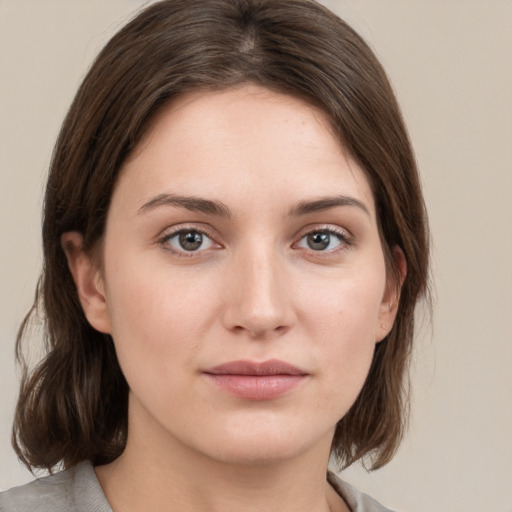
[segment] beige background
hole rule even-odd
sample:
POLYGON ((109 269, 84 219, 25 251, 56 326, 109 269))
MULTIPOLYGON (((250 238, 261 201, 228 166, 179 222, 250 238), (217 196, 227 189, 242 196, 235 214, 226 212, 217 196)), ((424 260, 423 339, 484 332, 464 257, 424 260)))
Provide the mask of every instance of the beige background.
MULTIPOLYGON (((433 329, 425 328, 419 336, 414 374, 415 398, 410 433, 394 461, 381 471, 369 474, 358 468, 348 470, 343 477, 390 506, 406 512, 512 512, 512 337, 511 332, 512 302, 512 0, 324 0, 326 4, 352 23, 376 50, 391 76, 408 122, 422 173, 434 237, 434 270, 437 292, 433 329)), ((30 474, 20 467, 9 444, 10 426, 17 389, 13 350, 16 327, 30 303, 40 264, 40 209, 44 178, 59 125, 83 74, 98 49, 142 2, 134 0, 0 0, 0 462, 0 489, 30 480, 30 474)))

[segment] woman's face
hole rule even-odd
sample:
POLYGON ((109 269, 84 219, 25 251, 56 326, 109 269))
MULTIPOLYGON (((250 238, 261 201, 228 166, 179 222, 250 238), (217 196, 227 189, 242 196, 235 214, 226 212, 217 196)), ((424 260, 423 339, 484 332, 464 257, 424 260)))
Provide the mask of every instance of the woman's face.
POLYGON ((96 328, 112 334, 120 364, 130 388, 129 442, 144 438, 145 450, 160 450, 164 443, 227 462, 257 462, 286 459, 320 447, 328 453, 336 423, 352 406, 367 376, 376 343, 387 334, 394 317, 395 285, 387 280, 372 194, 364 172, 343 152, 323 113, 297 99, 251 85, 225 91, 189 93, 161 112, 147 136, 123 168, 109 210, 103 248, 103 268, 81 294, 87 317, 96 328))

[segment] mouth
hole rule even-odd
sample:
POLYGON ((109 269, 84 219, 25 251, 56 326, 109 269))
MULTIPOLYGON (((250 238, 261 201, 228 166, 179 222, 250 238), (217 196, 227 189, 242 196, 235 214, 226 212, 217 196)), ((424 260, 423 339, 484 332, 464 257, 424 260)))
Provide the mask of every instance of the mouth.
POLYGON ((243 360, 227 362, 204 371, 203 374, 218 388, 232 395, 249 400, 269 400, 278 398, 290 392, 302 383, 309 375, 306 371, 283 361, 274 359, 261 362, 256 362, 243 360))

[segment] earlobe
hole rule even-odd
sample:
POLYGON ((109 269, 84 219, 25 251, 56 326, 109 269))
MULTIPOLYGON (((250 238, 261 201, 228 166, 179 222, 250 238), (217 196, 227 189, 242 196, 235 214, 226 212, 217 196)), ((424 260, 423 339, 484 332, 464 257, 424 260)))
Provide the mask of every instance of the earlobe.
POLYGON ((61 237, 61 244, 66 256, 69 268, 76 286, 79 299, 85 315, 90 324, 97 330, 104 333, 111 334, 111 327, 110 316, 106 299, 104 284, 99 268, 91 255, 86 253, 83 249, 83 236, 78 232, 66 232, 61 237))
POLYGON ((387 278, 386 288, 380 308, 379 315, 376 338, 377 343, 383 340, 389 333, 393 326, 398 309, 401 289, 407 273, 407 264, 405 256, 402 250, 398 245, 393 248, 393 256, 396 267, 398 271, 398 275, 389 274, 387 278))

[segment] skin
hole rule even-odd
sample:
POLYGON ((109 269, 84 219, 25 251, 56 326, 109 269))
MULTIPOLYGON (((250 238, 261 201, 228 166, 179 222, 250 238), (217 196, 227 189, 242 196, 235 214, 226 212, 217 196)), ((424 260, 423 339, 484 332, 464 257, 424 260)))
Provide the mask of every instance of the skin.
POLYGON ((120 363, 130 387, 128 444, 124 453, 112 464, 95 469, 113 510, 125 512, 144 509, 194 511, 348 511, 346 504, 324 481, 335 425, 355 401, 368 373, 375 346, 391 330, 398 300, 396 286, 387 275, 371 191, 364 173, 342 149, 321 112, 301 100, 249 85, 220 92, 193 92, 179 98, 161 112, 143 141, 125 164, 113 194, 102 249, 102 270, 81 249, 81 234, 66 233, 62 240, 87 319, 96 329, 112 334, 120 363), (254 401, 234 396, 213 384, 203 371, 222 363, 241 359, 250 361, 283 360, 300 368, 306 375, 297 387, 274 399, 254 401), (230 216, 194 210, 192 201, 179 205, 161 196, 168 195, 216 201, 230 216), (308 212, 298 206, 341 195, 350 201, 308 212), (186 251, 180 243, 179 233, 203 232, 200 248, 186 251), (328 246, 310 244, 321 237, 328 246))

